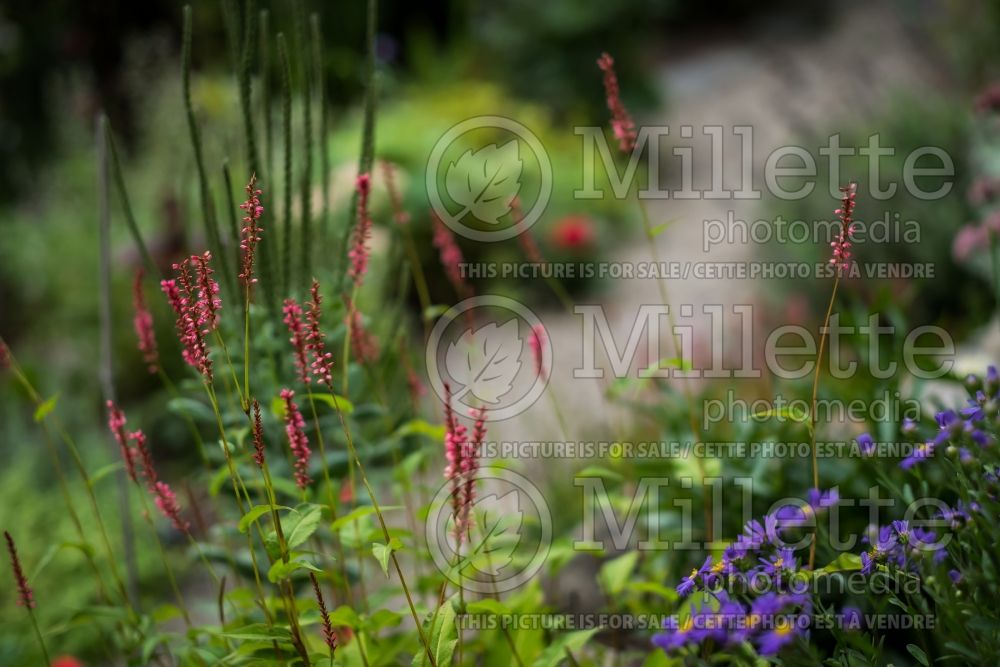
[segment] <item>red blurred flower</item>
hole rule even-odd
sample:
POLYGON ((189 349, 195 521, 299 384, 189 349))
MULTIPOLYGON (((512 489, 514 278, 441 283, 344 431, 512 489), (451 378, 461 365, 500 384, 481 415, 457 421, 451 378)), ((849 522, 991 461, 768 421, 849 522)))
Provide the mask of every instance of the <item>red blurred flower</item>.
POLYGON ((134 329, 137 336, 137 344, 150 373, 156 373, 158 369, 158 351, 153 326, 153 316, 146 306, 142 283, 144 273, 141 266, 136 272, 133 285, 134 329))
POLYGON ((67 655, 55 657, 51 664, 51 667, 86 667, 84 663, 75 657, 67 655))
POLYGON ((556 222, 550 233, 551 242, 556 246, 564 250, 581 250, 589 248, 595 240, 596 235, 593 223, 590 219, 582 215, 569 215, 556 222))

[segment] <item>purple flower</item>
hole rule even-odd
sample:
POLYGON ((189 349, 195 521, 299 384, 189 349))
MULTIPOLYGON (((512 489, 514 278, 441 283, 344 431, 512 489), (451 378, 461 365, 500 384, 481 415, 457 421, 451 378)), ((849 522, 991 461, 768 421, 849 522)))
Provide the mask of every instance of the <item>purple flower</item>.
POLYGON ((863 628, 864 622, 864 617, 860 609, 852 606, 845 606, 839 615, 838 619, 840 628, 846 630, 859 630, 863 628))
POLYGON ((875 453, 876 445, 870 434, 865 433, 857 437, 857 442, 860 448, 862 455, 866 457, 872 457, 875 453))
POLYGON ((797 567, 797 560, 792 549, 788 548, 781 548, 773 555, 768 559, 759 559, 766 573, 780 579, 783 574, 796 572, 797 567))
POLYGON ((912 454, 899 463, 899 467, 905 470, 908 470, 918 463, 933 456, 936 444, 933 440, 919 445, 914 450, 912 454))
POLYGON ((757 641, 758 652, 764 656, 772 656, 777 654, 783 647, 796 639, 800 634, 799 624, 804 615, 784 615, 775 618, 771 629, 760 637, 757 641))
POLYGON ((690 573, 682 579, 681 583, 676 588, 676 592, 683 597, 687 596, 697 586, 699 577, 708 572, 713 558, 709 555, 701 567, 692 569, 690 573))
POLYGON ((810 517, 820 513, 839 502, 839 493, 837 489, 822 492, 814 488, 808 491, 806 504, 802 506, 792 503, 781 506, 774 514, 775 520, 783 527, 803 526, 810 517))
POLYGON ((962 582, 963 576, 959 571, 955 569, 951 569, 948 573, 949 577, 953 584, 958 584, 962 582))

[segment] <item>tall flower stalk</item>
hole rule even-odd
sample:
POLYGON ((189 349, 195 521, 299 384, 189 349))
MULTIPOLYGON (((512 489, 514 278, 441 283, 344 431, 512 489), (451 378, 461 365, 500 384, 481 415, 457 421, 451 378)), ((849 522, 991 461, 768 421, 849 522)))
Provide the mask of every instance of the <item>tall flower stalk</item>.
POLYGON ((43 657, 45 666, 51 663, 47 648, 33 611, 35 604, 33 592, 28 583, 22 567, 15 543, 9 532, 4 531, 4 535, 18 594, 18 605, 23 606, 27 611, 43 657))
MULTIPOLYGON (((820 334, 820 340, 817 352, 812 388, 809 427, 811 442, 812 488, 820 489, 817 445, 817 403, 822 360, 830 321, 842 273, 849 268, 851 255, 851 235, 854 230, 853 221, 857 186, 854 181, 840 188, 842 199, 840 207, 833 212, 841 219, 837 238, 830 243, 832 250, 829 262, 835 269, 835 275, 830 297, 820 334)), ((809 555, 809 569, 814 568, 815 560, 817 536, 814 532, 809 555)))
MULTIPOLYGON (((630 155, 636 147, 637 135, 635 124, 620 97, 620 89, 614 66, 614 60, 609 54, 603 53, 596 63, 602 72, 608 108, 611 114, 610 124, 623 154, 630 155)), ((669 307, 670 300, 664 278, 660 277, 656 281, 662 305, 668 306, 667 316, 677 357, 676 365, 679 370, 684 367, 683 351, 673 312, 669 307)), ((662 264, 661 257, 656 242, 657 231, 653 225, 644 199, 637 194, 637 200, 641 215, 645 237, 653 262, 658 265, 662 264)), ((686 378, 680 382, 685 399, 686 409, 692 434, 696 440, 700 440, 702 436, 694 410, 695 402, 686 378)), ((706 541, 714 540, 714 514, 712 493, 705 493, 705 509, 706 541)), ((694 460, 700 476, 704 478, 707 474, 700 458, 695 455, 694 460)))

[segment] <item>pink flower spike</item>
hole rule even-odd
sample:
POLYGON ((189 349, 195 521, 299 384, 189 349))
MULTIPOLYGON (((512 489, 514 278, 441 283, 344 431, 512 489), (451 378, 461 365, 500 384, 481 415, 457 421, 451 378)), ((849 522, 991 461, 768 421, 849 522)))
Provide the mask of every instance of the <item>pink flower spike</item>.
POLYGON ((15 581, 18 592, 18 605, 31 609, 36 606, 33 596, 33 592, 28 583, 25 575, 12 537, 9 532, 4 531, 4 536, 6 541, 15 581))
POLYGON ((856 189, 856 183, 852 182, 847 186, 841 187, 842 199, 841 207, 833 212, 840 218, 841 224, 837 239, 831 242, 832 252, 830 263, 835 265, 838 270, 845 270, 849 267, 851 240, 851 234, 854 230, 853 225, 853 213, 855 205, 856 189))
POLYGON ((202 329, 202 335, 208 335, 218 326, 218 311, 221 307, 221 301, 218 297, 219 289, 218 283, 211 277, 214 272, 209 263, 212 258, 211 252, 207 251, 201 255, 193 255, 190 260, 196 265, 197 279, 197 297, 196 310, 198 314, 197 323, 202 329))
POLYGON ((310 572, 310 577, 317 602, 320 612, 323 638, 324 642, 332 653, 337 647, 337 640, 323 596, 317 579, 314 573, 310 572))
POLYGON ((614 68, 614 60, 609 54, 603 53, 596 63, 604 74, 603 80, 607 101, 607 105, 612 115, 611 124, 615 136, 619 142, 619 148, 624 153, 630 154, 635 147, 637 136, 635 125, 632 119, 620 98, 620 92, 618 80, 614 68))
POLYGON ((0 340, 0 370, 6 369, 10 367, 11 363, 10 358, 10 354, 6 344, 3 340, 0 340))
POLYGON ((134 449, 130 453, 134 460, 140 461, 143 467, 142 474, 146 482, 148 487, 152 490, 158 479, 152 454, 147 444, 146 437, 143 431, 139 430, 129 434, 128 438, 133 444, 134 449))
POLYGON ((263 467, 265 459, 265 450, 262 421, 259 402, 254 398, 253 405, 253 426, 252 433, 255 452, 252 456, 259 467, 263 467))
POLYGON ((174 493, 166 482, 161 481, 157 481, 151 488, 156 506, 164 517, 170 520, 174 527, 180 532, 187 533, 190 528, 190 523, 181 519, 180 514, 180 507, 174 493))
POLYGON ((290 341, 292 345, 296 370, 299 380, 304 384, 309 385, 311 380, 307 358, 307 351, 309 343, 309 334, 302 323, 303 310, 294 298, 287 298, 283 305, 284 321, 291 335, 290 341))
POLYGON ((289 389, 282 389, 280 395, 285 405, 285 429, 290 448, 295 458, 295 477, 297 486, 301 489, 306 489, 311 482, 307 472, 311 455, 308 440, 304 432, 305 422, 297 405, 293 400, 295 392, 289 389))
POLYGON ((438 249, 441 263, 446 275, 453 286, 457 294, 464 296, 471 291, 462 274, 462 266, 464 262, 463 254, 451 231, 436 214, 433 214, 434 229, 433 244, 438 249))
POLYGON ((356 308, 352 308, 348 305, 348 324, 350 331, 350 341, 352 353, 357 362, 363 364, 369 364, 377 361, 379 354, 378 340, 364 327, 361 314, 356 308))
POLYGON ((312 372, 317 378, 317 382, 325 385, 332 390, 333 380, 332 374, 333 370, 333 354, 325 351, 325 335, 322 331, 320 323, 322 298, 319 289, 318 281, 314 279, 311 288, 311 297, 307 305, 307 339, 306 349, 310 352, 312 359, 311 366, 312 372))
POLYGON ((372 222, 369 213, 370 176, 366 172, 357 177, 356 186, 358 194, 357 220, 354 232, 352 248, 349 252, 349 257, 351 264, 349 275, 353 280, 355 287, 360 287, 364 276, 367 271, 369 258, 369 250, 367 246, 367 242, 370 235, 372 222))
POLYGON ((261 241, 261 235, 263 228, 258 224, 264 210, 260 200, 261 190, 256 188, 256 175, 252 174, 246 188, 247 200, 239 206, 245 213, 243 220, 244 225, 241 229, 240 249, 241 253, 241 271, 238 276, 243 285, 249 290, 252 285, 257 283, 257 279, 254 275, 254 265, 257 244, 261 241))
POLYGON ((143 269, 140 267, 136 272, 133 288, 133 304, 135 313, 133 322, 137 340, 137 346, 150 373, 154 374, 158 371, 159 365, 158 350, 153 325, 153 316, 146 306, 142 283, 144 275, 143 269))
POLYGON ((113 402, 109 400, 106 405, 108 409, 108 427, 120 449, 127 474, 133 482, 138 482, 137 472, 135 467, 136 457, 136 453, 129 444, 129 438, 125 430, 125 426, 127 421, 124 414, 113 402))
POLYGON ((191 279, 189 259, 173 266, 178 278, 161 281, 161 287, 176 315, 175 327, 182 346, 182 356, 186 363, 197 369, 200 374, 210 383, 213 378, 212 364, 204 338, 204 333, 199 324, 200 316, 193 304, 192 293, 193 289, 191 279))

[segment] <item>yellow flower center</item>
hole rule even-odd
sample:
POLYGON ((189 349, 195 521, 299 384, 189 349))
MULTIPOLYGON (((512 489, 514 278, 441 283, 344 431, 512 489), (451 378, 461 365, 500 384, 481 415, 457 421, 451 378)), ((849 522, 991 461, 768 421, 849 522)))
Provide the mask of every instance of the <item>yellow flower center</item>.
POLYGON ((694 579, 698 574, 698 569, 692 569, 692 570, 688 577, 690 579, 694 579))
POLYGON ((783 558, 779 557, 779 559, 778 557, 774 563, 775 570, 776 569, 780 569, 784 567, 784 563, 783 558))
POLYGON ((775 633, 780 636, 784 636, 789 634, 792 632, 793 628, 792 624, 786 620, 782 619, 781 618, 775 628, 775 633))
POLYGON ((713 573, 717 573, 721 571, 722 570, 724 566, 724 562, 720 560, 720 561, 716 563, 712 566, 711 570, 713 573))

